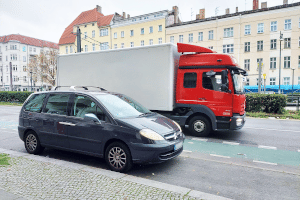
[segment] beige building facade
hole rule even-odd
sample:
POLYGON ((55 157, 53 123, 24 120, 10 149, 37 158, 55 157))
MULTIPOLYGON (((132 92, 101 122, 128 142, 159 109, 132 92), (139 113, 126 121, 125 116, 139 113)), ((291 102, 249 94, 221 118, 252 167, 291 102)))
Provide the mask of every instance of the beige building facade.
POLYGON ((249 75, 247 78, 247 85, 258 85, 258 63, 261 59, 262 65, 262 74, 266 74, 266 85, 279 85, 280 47, 280 31, 282 35, 281 47, 281 81, 280 85, 292 85, 293 73, 294 68, 294 85, 300 84, 300 3, 294 3, 285 5, 242 12, 238 12, 231 14, 186 22, 169 26, 166 29, 166 42, 176 43, 179 42, 192 44, 210 48, 219 53, 228 53, 234 55, 241 67, 247 70, 249 75))

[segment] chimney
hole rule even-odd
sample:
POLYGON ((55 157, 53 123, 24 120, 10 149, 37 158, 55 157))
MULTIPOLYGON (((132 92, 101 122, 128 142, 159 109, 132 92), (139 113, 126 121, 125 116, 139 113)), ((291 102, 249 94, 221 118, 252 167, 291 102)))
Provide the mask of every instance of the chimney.
POLYGON ((236 13, 238 13, 238 7, 236 7, 236 13))
POLYGON ((174 23, 177 24, 179 22, 178 17, 179 19, 179 14, 178 7, 177 6, 173 6, 172 9, 172 10, 174 14, 174 23))
POLYGON ((266 8, 267 8, 267 2, 262 2, 261 5, 261 9, 266 8))
POLYGON ((253 10, 255 10, 259 9, 259 0, 253 0, 253 10))
POLYGON ((123 13, 123 19, 127 18, 126 17, 126 13, 124 11, 123 13))
POLYGON ((205 19, 205 8, 199 10, 199 15, 200 19, 205 19))
POLYGON ((288 0, 283 0, 283 5, 287 5, 288 4, 288 0))
POLYGON ((130 17, 130 15, 128 13, 127 16, 128 20, 130 17))
POLYGON ((98 12, 102 14, 102 7, 98 5, 96 5, 96 8, 98 12))
POLYGON ((230 14, 230 9, 228 7, 225 11, 226 16, 228 14, 230 14))

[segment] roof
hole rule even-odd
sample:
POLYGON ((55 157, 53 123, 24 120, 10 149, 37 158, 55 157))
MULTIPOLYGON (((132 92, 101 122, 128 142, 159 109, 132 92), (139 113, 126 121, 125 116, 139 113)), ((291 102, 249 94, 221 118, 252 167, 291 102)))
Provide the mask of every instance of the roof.
POLYGON ((97 11, 97 8, 94 8, 94 9, 82 12, 65 30, 62 35, 59 41, 59 45, 66 44, 70 44, 75 42, 76 37, 77 36, 72 33, 73 32, 73 28, 74 26, 92 22, 97 22, 97 25, 100 27, 109 25, 114 15, 113 14, 111 15, 105 16, 101 13, 97 11))
POLYGON ((0 36, 0 41, 1 43, 5 43, 13 40, 15 41, 19 41, 20 43, 34 46, 41 47, 46 47, 58 49, 58 44, 56 43, 51 42, 34 38, 25 36, 18 34, 12 34, 10 35, 0 36))
POLYGON ((297 2, 297 3, 281 5, 267 8, 263 8, 254 10, 250 10, 246 11, 233 13, 231 14, 227 14, 219 16, 209 17, 211 18, 199 19, 195 20, 186 22, 179 23, 177 24, 173 24, 169 26, 167 26, 167 28, 172 27, 180 26, 185 25, 198 23, 215 20, 219 19, 232 17, 241 15, 254 14, 252 13, 264 12, 268 11, 275 10, 292 7, 300 6, 300 2, 297 2))

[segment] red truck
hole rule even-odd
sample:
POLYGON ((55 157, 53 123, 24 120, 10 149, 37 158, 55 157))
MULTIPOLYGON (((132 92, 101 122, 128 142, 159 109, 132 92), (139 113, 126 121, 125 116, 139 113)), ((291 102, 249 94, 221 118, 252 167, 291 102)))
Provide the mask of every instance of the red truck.
POLYGON ((125 94, 136 100, 151 110, 157 112, 170 118, 187 128, 194 136, 206 136, 213 130, 236 130, 242 128, 245 122, 245 96, 244 91, 243 76, 247 76, 247 72, 239 67, 234 57, 230 55, 217 53, 207 48, 193 45, 178 43, 177 46, 173 44, 164 44, 141 47, 137 47, 93 52, 72 54, 59 56, 57 78, 58 85, 70 86, 71 85, 93 85, 105 88, 109 91, 113 91, 125 94))

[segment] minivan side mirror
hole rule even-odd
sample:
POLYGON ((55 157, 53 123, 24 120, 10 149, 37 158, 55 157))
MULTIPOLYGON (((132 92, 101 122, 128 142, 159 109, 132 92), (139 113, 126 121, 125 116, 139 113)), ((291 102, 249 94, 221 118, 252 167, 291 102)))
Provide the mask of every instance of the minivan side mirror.
POLYGON ((99 120, 95 114, 91 113, 88 113, 84 115, 84 120, 89 121, 94 121, 96 123, 100 123, 101 124, 100 120, 99 120))

